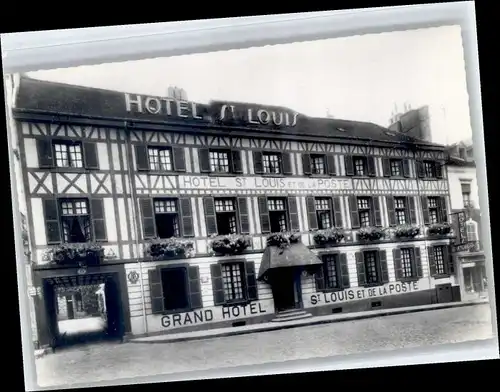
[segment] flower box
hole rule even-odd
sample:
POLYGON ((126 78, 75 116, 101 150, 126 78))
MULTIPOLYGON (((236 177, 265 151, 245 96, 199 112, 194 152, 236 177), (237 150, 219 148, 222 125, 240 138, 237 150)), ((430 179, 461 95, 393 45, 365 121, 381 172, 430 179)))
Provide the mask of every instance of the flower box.
POLYGON ((441 223, 437 224, 432 224, 428 229, 428 235, 435 236, 442 235, 446 235, 450 234, 451 230, 451 226, 449 224, 445 223, 441 223))
POLYGON ((319 230, 314 233, 313 239, 317 245, 323 245, 340 243, 345 237, 344 232, 339 229, 333 228, 328 229, 319 230))
POLYGON ((149 256, 156 260, 160 260, 180 258, 191 257, 194 255, 194 245, 193 241, 185 240, 173 237, 168 239, 154 239, 150 241, 147 245, 145 253, 149 256))
POLYGON ((247 236, 241 235, 223 235, 214 237, 210 244, 212 251, 217 254, 222 255, 231 255, 240 254, 246 250, 250 246, 251 242, 251 238, 247 236))
POLYGON ((420 234, 420 227, 413 225, 403 225, 396 227, 394 230, 394 236, 398 238, 413 238, 420 234))
POLYGON ((58 265, 67 265, 84 266, 99 265, 104 258, 104 251, 103 247, 97 244, 65 244, 51 250, 52 256, 52 262, 58 265))
POLYGON ((386 233, 385 229, 376 227, 363 227, 358 231, 357 236, 358 240, 365 241, 376 241, 385 238, 386 233))
POLYGON ((300 240, 300 233, 279 232, 277 233, 273 233, 268 236, 266 242, 268 246, 276 246, 282 248, 287 248, 290 244, 294 243, 298 243, 300 240))

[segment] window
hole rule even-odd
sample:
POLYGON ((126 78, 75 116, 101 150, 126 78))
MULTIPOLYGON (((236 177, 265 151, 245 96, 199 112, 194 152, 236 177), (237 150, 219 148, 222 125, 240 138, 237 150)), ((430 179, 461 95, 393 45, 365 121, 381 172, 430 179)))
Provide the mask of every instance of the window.
POLYGON ((318 228, 321 230, 326 229, 333 227, 332 217, 332 213, 331 198, 315 198, 315 206, 318 224, 318 228))
POLYGON ((358 197, 357 199, 359 218, 361 228, 362 227, 366 227, 371 225, 371 215, 370 202, 370 198, 364 197, 358 197))
POLYGON ((180 237, 179 220, 178 207, 176 199, 155 199, 153 203, 154 207, 155 223, 156 223, 157 235, 160 238, 180 237))
POLYGON ((325 156, 323 155, 311 155, 311 173, 320 175, 326 173, 326 167, 325 156))
POLYGON ((402 165, 402 161, 400 160, 390 160, 390 172, 391 176, 402 176, 403 174, 402 165))
POLYGON ((359 176, 363 176, 367 175, 367 162, 365 158, 366 157, 355 157, 353 158, 354 170, 354 175, 359 176))
POLYGON ((439 199, 436 197, 428 197, 429 220, 429 224, 434 224, 439 223, 440 219, 439 218, 439 199))
POLYGON ((474 242, 478 241, 477 228, 477 222, 474 221, 470 219, 466 222, 467 240, 470 242, 474 242))
POLYGON ((377 251, 365 251, 364 254, 364 264, 366 277, 365 278, 367 284, 375 284, 379 282, 379 274, 377 262, 377 251))
POLYGON ((399 225, 403 225, 406 224, 407 219, 406 218, 406 198, 404 197, 394 197, 394 203, 396 219, 396 223, 399 225))
POLYGON ((71 199, 69 200, 62 200, 60 205, 61 209, 61 217, 64 243, 82 243, 91 241, 91 226, 90 213, 87 199, 71 199))
POLYGON ((325 289, 341 289, 341 278, 339 262, 339 254, 332 254, 330 255, 323 255, 323 262, 325 281, 325 289))
POLYGON ((434 260, 435 264, 436 272, 437 275, 441 275, 446 274, 446 268, 444 254, 444 246, 435 246, 433 250, 434 254, 434 260))
POLYGON ((237 210, 236 203, 235 199, 229 198, 215 198, 214 201, 218 234, 222 235, 231 234, 236 234, 238 230, 237 229, 237 210))
POLYGON ((414 276, 415 274, 413 270, 413 249, 409 248, 404 248, 406 249, 401 249, 401 261, 402 277, 405 278, 409 278, 414 276))
POLYGON ((230 155, 229 151, 219 150, 210 150, 209 153, 210 167, 212 172, 226 173, 230 173, 230 155))
POLYGON ((284 198, 269 198, 267 199, 269 215, 270 220, 271 232, 279 232, 287 230, 287 219, 286 202, 284 198))
POLYGON ((189 299, 187 293, 187 283, 186 268, 180 267, 178 268, 167 268, 161 270, 161 277, 164 306, 164 310, 169 311, 180 311, 189 308, 189 299))
POLYGON ((54 142, 55 161, 57 167, 70 168, 83 168, 83 159, 82 146, 80 142, 54 142))
POLYGON ((243 279, 245 272, 243 263, 225 263, 221 265, 223 286, 224 288, 224 299, 226 303, 242 301, 246 299, 245 294, 244 279, 243 279))
POLYGON ((471 206, 471 184, 469 183, 462 183, 461 186, 463 200, 463 204, 464 208, 471 206))
POLYGON ((282 171, 281 166, 281 156, 280 154, 265 152, 262 155, 263 170, 265 174, 281 174, 282 171))
POLYGON ((149 147, 148 152, 149 166, 150 170, 161 171, 172 171, 172 162, 171 149, 167 147, 149 147))

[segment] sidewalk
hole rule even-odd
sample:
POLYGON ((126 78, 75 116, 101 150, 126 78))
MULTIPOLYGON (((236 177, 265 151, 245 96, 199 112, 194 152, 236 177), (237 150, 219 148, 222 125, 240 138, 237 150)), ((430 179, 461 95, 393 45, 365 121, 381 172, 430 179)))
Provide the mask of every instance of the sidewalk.
POLYGON ((306 319, 282 322, 270 322, 239 327, 223 328, 192 332, 164 334, 155 336, 137 338, 133 338, 127 341, 134 343, 168 343, 206 339, 259 332, 270 331, 322 324, 345 321, 357 320, 369 318, 433 310, 476 305, 489 303, 488 300, 482 299, 472 301, 405 307, 379 310, 322 316, 313 317, 306 319))

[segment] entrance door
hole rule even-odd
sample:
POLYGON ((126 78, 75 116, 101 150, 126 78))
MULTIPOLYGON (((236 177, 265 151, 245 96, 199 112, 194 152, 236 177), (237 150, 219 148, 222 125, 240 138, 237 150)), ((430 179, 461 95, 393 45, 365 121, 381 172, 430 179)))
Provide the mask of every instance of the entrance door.
POLYGON ((124 322, 122 314, 122 305, 117 280, 116 282, 117 277, 113 275, 113 278, 107 280, 104 287, 104 295, 106 303, 107 317, 107 330, 108 336, 113 337, 122 337, 124 332, 124 322))
POLYGON ((294 268, 279 268, 272 271, 271 282, 275 308, 277 312, 296 309, 300 307, 300 294, 297 289, 297 274, 294 268))
POLYGON ((67 314, 69 320, 70 318, 70 320, 75 318, 74 311, 73 300, 72 296, 66 296, 66 300, 67 314))

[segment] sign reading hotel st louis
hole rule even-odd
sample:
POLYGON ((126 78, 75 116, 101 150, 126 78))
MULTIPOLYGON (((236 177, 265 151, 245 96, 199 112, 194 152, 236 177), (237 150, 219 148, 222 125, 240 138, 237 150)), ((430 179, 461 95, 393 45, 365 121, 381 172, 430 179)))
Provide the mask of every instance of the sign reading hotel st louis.
MULTIPOLYGON (((163 116, 200 120, 204 119, 203 113, 206 108, 200 107, 195 102, 191 102, 169 98, 136 95, 125 93, 125 104, 127 112, 132 113, 140 113, 163 116)), ((221 104, 219 108, 216 104, 217 111, 216 116, 218 121, 223 122, 232 121, 242 121, 248 124, 261 125, 286 126, 291 127, 296 126, 299 113, 295 112, 289 112, 284 110, 248 107, 245 105, 221 104)))

